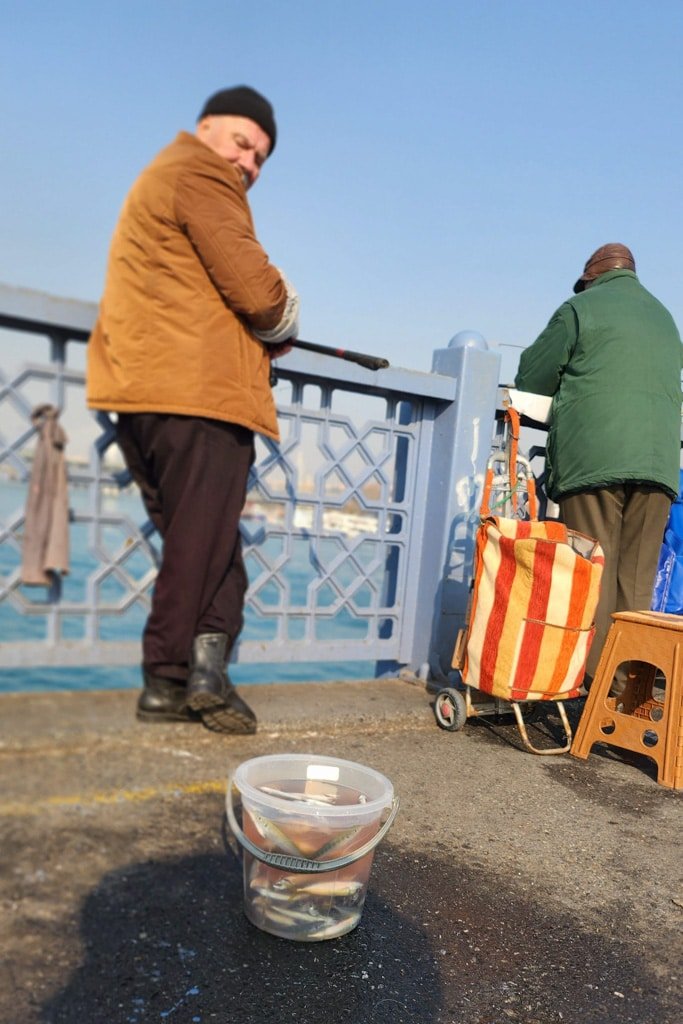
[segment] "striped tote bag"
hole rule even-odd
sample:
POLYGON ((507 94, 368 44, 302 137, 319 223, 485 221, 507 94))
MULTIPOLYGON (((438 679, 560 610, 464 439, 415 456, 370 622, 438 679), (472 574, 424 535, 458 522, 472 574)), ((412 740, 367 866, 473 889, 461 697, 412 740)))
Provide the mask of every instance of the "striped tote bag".
MULTIPOLYGON (((594 614, 597 605, 604 562, 603 550, 596 540, 573 531, 557 521, 524 520, 494 516, 489 513, 490 484, 488 480, 482 505, 482 518, 476 540, 473 589, 461 675, 465 683, 491 695, 511 701, 562 700, 578 696, 587 657, 594 634, 594 614)), ((530 501, 530 512, 535 516, 535 500, 530 501)), ((516 465, 516 452, 513 448, 513 465, 516 465)), ((514 490, 519 485, 515 473, 514 490)))

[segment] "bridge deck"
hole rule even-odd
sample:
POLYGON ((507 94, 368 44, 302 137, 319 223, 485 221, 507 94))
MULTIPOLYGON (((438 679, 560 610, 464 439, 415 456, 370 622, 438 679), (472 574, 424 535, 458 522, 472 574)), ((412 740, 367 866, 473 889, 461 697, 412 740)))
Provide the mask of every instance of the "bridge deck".
MULTIPOLYGON (((471 722, 457 735, 438 730, 422 685, 387 681, 250 687, 248 694, 260 717, 257 736, 226 739, 194 726, 142 726, 133 719, 131 692, 10 695, 0 698, 2 881, 0 1020, 21 1024, 37 1021, 106 1024, 148 1022, 333 1022, 534 1023, 627 1021, 673 1023, 680 1008, 680 927, 683 899, 680 883, 680 795, 659 787, 647 762, 593 753, 586 763, 566 756, 541 758, 523 752, 515 727, 489 718, 471 722), (242 914, 241 870, 222 838, 223 792, 226 774, 250 755, 309 750, 372 764, 391 778, 402 800, 399 816, 375 858, 368 897, 359 928, 343 938, 311 946, 275 939, 251 927, 242 914)), ((535 738, 557 728, 550 706, 535 738)))

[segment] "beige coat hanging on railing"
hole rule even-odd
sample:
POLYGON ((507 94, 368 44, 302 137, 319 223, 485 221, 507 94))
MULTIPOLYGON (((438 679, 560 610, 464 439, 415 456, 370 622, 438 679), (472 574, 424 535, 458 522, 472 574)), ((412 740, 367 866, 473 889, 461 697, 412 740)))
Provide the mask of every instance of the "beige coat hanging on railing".
POLYGON ((69 558, 67 474, 65 456, 65 447, 68 439, 58 420, 60 411, 52 405, 45 404, 34 407, 31 419, 39 433, 31 475, 26 505, 22 558, 21 583, 28 585, 51 585, 56 574, 67 575, 69 558))

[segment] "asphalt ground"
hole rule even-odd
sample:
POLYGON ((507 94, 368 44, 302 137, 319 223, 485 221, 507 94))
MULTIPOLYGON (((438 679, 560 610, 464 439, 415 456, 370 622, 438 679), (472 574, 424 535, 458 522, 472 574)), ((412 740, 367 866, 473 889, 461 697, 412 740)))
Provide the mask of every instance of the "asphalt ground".
MULTIPOLYGON (((0 699, 0 822, 2 850, 0 950, 0 1020, 6 1024, 139 1024, 143 1022, 259 1024, 288 1021, 310 1024, 417 1022, 428 1024, 678 1023, 683 1019, 681 973, 683 898, 681 843, 681 793, 659 786, 650 760, 597 745, 586 762, 567 755, 542 757, 526 753, 511 718, 473 718, 456 734, 438 729, 425 686, 396 680, 245 687, 243 692, 259 715, 260 731, 253 737, 224 737, 196 725, 142 725, 133 718, 135 693, 121 692, 4 695, 0 699), (225 832, 225 778, 248 757, 293 751, 332 755, 372 766, 390 777, 402 803, 395 824, 377 849, 360 926, 340 939, 304 944, 276 938, 250 925, 243 913, 241 866, 225 832)), ((551 704, 529 732, 536 744, 552 744, 560 723, 551 704)), ((581 705, 569 702, 570 719, 576 723, 581 705)))

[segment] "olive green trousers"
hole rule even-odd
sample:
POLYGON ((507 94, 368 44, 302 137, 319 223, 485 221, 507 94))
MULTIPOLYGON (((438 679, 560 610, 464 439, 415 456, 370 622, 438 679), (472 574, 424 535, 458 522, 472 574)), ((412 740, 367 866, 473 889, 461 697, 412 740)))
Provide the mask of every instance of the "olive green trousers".
POLYGON ((616 611, 649 610, 651 605, 654 582, 665 527, 672 499, 660 488, 650 485, 625 483, 570 495, 559 500, 561 519, 569 528, 597 539, 603 548, 605 560, 600 597, 595 617, 596 632, 586 665, 587 683, 593 678, 612 621, 611 614, 616 611))

